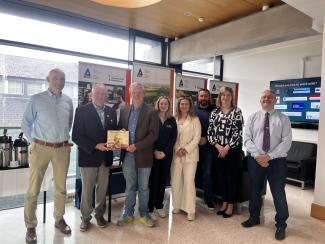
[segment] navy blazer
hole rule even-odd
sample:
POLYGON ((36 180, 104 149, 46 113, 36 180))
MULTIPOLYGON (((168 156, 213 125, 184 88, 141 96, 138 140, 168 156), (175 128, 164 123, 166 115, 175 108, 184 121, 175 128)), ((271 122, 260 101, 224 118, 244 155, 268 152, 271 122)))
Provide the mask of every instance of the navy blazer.
POLYGON ((107 140, 107 130, 117 130, 117 118, 115 110, 105 105, 105 119, 104 128, 101 122, 100 118, 92 102, 86 105, 79 107, 76 109, 72 133, 72 139, 78 146, 78 165, 81 167, 99 167, 101 163, 105 162, 106 166, 110 166, 113 161, 113 151, 108 151, 104 152, 94 149, 98 143, 105 143, 107 140))

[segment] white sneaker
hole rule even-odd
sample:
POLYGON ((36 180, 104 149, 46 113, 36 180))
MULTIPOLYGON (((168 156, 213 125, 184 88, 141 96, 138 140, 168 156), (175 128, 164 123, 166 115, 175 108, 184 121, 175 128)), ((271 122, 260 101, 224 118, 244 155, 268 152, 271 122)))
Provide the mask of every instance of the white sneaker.
POLYGON ((164 208, 160 209, 156 209, 159 217, 161 218, 165 218, 166 217, 166 213, 164 209, 164 208))
POLYGON ((188 213, 187 215, 187 219, 188 221, 192 221, 195 220, 195 213, 188 213))
POLYGON ((178 208, 174 208, 172 212, 174 214, 178 214, 180 211, 180 209, 178 208))

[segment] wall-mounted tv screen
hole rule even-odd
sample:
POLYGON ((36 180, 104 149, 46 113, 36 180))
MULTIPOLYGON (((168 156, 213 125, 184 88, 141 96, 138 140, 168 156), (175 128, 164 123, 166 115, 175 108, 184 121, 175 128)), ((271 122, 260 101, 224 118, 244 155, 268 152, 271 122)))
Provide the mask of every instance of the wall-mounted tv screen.
POLYGON ((313 124, 318 124, 320 112, 320 97, 321 77, 314 77, 312 78, 294 79, 282 80, 270 81, 270 89, 276 93, 277 102, 275 106, 275 109, 287 115, 290 119, 293 124, 306 124, 304 125, 313 124))

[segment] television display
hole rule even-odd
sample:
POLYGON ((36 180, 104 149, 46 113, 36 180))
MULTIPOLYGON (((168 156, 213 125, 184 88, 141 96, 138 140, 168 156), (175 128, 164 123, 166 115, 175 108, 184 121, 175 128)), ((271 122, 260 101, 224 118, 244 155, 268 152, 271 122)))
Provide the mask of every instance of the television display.
POLYGON ((296 124, 306 125, 315 124, 317 125, 319 121, 320 109, 320 97, 321 77, 315 77, 311 78, 295 79, 282 80, 270 81, 270 89, 274 91, 276 95, 277 101, 275 109, 287 115, 290 119, 293 125, 296 124))

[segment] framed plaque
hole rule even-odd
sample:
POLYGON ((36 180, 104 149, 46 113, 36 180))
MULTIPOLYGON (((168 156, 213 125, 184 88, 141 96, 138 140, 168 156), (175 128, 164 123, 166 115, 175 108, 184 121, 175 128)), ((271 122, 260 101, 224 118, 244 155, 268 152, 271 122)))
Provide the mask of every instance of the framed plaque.
POLYGON ((115 130, 108 130, 107 133, 107 146, 109 147, 115 144, 118 145, 120 145, 121 148, 127 148, 129 145, 129 131, 115 130))

